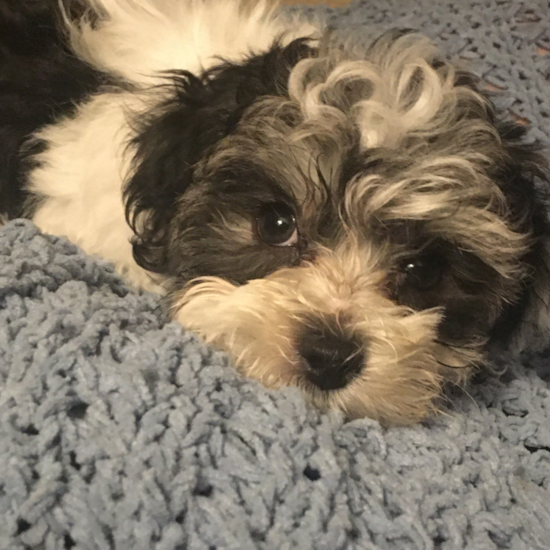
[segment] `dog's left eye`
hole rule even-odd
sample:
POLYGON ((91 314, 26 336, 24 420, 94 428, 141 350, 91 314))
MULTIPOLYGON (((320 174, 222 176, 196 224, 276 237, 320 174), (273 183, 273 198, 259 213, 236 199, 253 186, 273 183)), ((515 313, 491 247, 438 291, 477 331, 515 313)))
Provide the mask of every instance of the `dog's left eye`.
POLYGON ((445 265, 443 257, 439 254, 433 252, 431 253, 425 253, 409 260, 404 264, 403 271, 405 278, 404 283, 418 290, 425 291, 433 289, 440 283, 444 273, 445 265))
POLYGON ((274 202, 263 206, 258 216, 256 223, 256 230, 258 235, 263 241, 272 246, 292 246, 298 243, 298 233, 295 213, 291 207, 285 203, 281 202, 274 202))

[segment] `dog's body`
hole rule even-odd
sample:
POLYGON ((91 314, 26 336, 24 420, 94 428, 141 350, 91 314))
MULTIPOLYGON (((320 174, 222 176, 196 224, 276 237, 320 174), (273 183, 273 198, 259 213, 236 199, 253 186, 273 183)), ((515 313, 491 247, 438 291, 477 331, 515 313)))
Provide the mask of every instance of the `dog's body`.
POLYGON ((502 339, 521 347, 530 339, 543 337, 549 332, 549 230, 542 190, 546 176, 544 162, 534 148, 522 144, 522 130, 500 121, 470 75, 453 69, 426 39, 404 32, 386 33, 361 55, 336 45, 312 24, 281 15, 260 2, 252 6, 220 0, 91 0, 74 2, 34 1, 2 0, 0 8, 0 209, 7 217, 28 216, 45 232, 66 236, 87 251, 109 260, 136 286, 166 292, 176 319, 234 355, 238 369, 270 386, 297 385, 320 407, 341 409, 351 416, 368 415, 389 422, 414 422, 435 408, 444 382, 461 383, 484 361, 487 345, 502 339))

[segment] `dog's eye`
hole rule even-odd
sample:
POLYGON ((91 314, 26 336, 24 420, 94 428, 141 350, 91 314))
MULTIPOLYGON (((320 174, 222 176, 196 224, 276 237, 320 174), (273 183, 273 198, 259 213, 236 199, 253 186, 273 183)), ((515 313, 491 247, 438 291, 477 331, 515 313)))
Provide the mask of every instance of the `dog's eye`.
POLYGON ((296 219, 295 215, 291 207, 282 202, 275 202, 264 205, 261 210, 256 223, 256 230, 259 237, 268 244, 274 246, 294 246, 298 241, 298 233, 296 219))
POLYGON ((445 267, 445 261, 442 255, 435 252, 427 252, 405 262, 403 269, 404 279, 405 284, 418 290, 425 291, 435 288, 441 281, 445 267))

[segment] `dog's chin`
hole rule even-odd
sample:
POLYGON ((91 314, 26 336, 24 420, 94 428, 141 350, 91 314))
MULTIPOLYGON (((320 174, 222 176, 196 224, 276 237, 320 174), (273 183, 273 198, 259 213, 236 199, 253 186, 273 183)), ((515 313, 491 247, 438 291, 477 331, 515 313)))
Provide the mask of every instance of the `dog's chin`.
POLYGON ((460 384, 468 379, 473 366, 482 360, 482 341, 459 347, 448 346, 438 341, 437 328, 441 320, 441 312, 436 309, 418 312, 394 304, 379 289, 379 276, 364 277, 342 258, 326 257, 311 265, 280 270, 267 277, 236 286, 220 278, 203 278, 174 294, 174 317, 185 326, 201 335, 206 341, 230 353, 239 371, 271 388, 298 386, 309 402, 322 410, 340 410, 349 418, 369 417, 387 424, 409 424, 417 422, 440 409, 442 388, 446 382, 460 384), (339 366, 323 370, 311 365, 302 344, 303 337, 321 325, 328 339, 336 333, 348 335, 355 345, 351 360, 354 367, 345 372, 346 358, 342 358, 339 366))

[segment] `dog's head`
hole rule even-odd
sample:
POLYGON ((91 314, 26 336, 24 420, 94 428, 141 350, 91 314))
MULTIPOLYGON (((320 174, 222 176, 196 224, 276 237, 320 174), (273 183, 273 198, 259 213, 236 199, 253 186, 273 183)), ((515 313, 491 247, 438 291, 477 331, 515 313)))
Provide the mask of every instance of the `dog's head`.
POLYGON ((441 59, 431 42, 412 33, 392 32, 381 36, 361 58, 329 44, 296 40, 236 64, 222 63, 201 75, 172 74, 168 99, 145 121, 134 144, 137 152, 134 174, 126 189, 127 214, 137 236, 134 246, 135 259, 146 269, 163 274, 168 279, 176 318, 211 342, 231 352, 240 370, 269 386, 298 385, 317 406, 341 409, 350 416, 370 416, 388 422, 413 422, 435 409, 443 382, 461 383, 483 361, 488 342, 519 340, 517 324, 528 322, 530 332, 546 330, 548 303, 548 223, 539 185, 544 178, 544 164, 534 147, 523 144, 523 129, 498 119, 490 102, 478 91, 475 79, 441 59))

